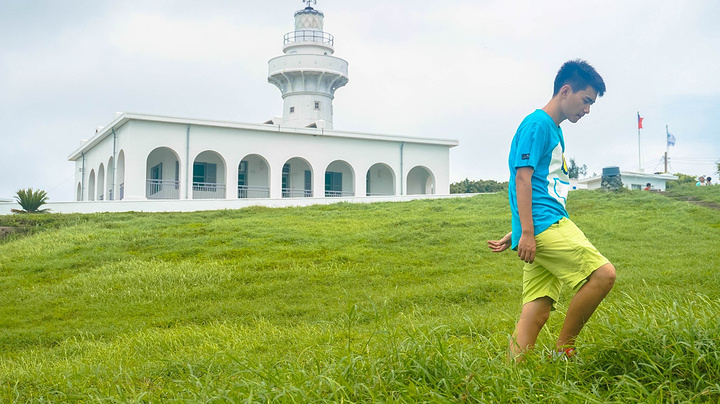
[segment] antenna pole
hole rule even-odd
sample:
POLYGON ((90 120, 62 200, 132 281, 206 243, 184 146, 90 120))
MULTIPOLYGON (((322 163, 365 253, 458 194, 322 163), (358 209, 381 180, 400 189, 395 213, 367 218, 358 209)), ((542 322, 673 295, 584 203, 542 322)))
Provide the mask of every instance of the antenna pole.
POLYGON ((666 125, 666 146, 665 159, 664 157, 665 163, 665 168, 664 173, 668 173, 668 158, 669 144, 667 139, 669 138, 669 134, 668 125, 666 125))
MULTIPOLYGON (((640 128, 640 123, 638 126, 638 146, 639 166, 639 172, 644 172, 642 161, 641 141, 640 128)), ((637 113, 639 120, 639 110, 637 113)))

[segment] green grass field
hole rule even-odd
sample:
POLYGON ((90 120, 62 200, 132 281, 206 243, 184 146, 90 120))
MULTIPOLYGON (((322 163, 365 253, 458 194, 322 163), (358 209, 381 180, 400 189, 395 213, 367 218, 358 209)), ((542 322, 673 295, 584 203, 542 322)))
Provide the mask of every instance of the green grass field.
MULTIPOLYGON (((579 361, 550 362, 544 350, 554 344, 570 296, 566 290, 527 362, 515 366, 506 362, 506 345, 520 309, 521 263, 512 253, 493 254, 486 248, 486 240, 499 237, 509 230, 509 213, 505 194, 482 195, 471 198, 371 204, 345 204, 283 209, 251 208, 241 210, 169 214, 21 215, 0 217, 0 225, 29 226, 30 232, 0 241, 0 402, 326 402, 635 403, 720 402, 720 211, 653 193, 576 191, 567 203, 571 217, 618 269, 616 286, 578 339, 579 361)), ((701 200, 720 201, 719 187, 686 191, 701 194, 701 200)))
POLYGON ((705 187, 700 186, 700 187, 690 184, 691 185, 676 186, 666 192, 670 196, 680 200, 697 202, 702 205, 710 205, 715 208, 720 208, 720 187, 715 186, 705 187))

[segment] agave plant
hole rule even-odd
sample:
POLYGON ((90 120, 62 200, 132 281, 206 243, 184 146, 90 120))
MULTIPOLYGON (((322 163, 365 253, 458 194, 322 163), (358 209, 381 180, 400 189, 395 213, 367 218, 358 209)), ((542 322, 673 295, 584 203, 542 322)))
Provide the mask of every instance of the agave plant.
POLYGON ((16 213, 41 213, 46 212, 50 209, 39 209, 42 205, 46 203, 48 199, 46 191, 38 190, 34 191, 31 187, 27 189, 21 189, 17 191, 15 198, 17 202, 23 209, 21 210, 13 209, 12 211, 16 213))

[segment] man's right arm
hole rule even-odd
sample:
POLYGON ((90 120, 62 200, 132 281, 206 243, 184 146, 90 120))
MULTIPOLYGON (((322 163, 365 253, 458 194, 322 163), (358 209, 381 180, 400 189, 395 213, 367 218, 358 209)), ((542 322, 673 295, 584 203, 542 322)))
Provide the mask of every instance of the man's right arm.
POLYGON ((517 169, 516 180, 516 190, 518 211, 522 232, 517 248, 519 258, 528 263, 533 263, 535 256, 536 246, 534 234, 534 224, 532 216, 532 177, 534 170, 532 167, 521 167, 517 169))

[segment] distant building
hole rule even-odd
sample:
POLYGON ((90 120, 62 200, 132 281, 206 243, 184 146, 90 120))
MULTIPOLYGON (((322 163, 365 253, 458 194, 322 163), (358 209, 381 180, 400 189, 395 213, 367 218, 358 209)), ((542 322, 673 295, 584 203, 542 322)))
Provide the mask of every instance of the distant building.
MULTIPOLYGON (((620 171, 621 179, 624 187, 629 189, 640 190, 644 189, 649 182, 653 190, 665 191, 667 182, 675 180, 679 178, 671 174, 663 173, 650 174, 627 171, 620 171)), ((597 189, 601 187, 602 175, 577 180, 578 185, 577 189, 597 189)))
POLYGON ((348 62, 334 56, 334 37, 323 30, 324 14, 309 6, 295 13, 295 30, 284 36, 283 55, 269 60, 268 81, 280 89, 284 102, 282 117, 270 119, 261 124, 215 121, 119 112, 110 124, 97 130, 95 135, 70 155, 69 160, 75 162, 75 200, 80 201, 186 199, 289 198, 320 198, 382 195, 449 194, 449 149, 459 144, 456 140, 438 139, 339 131, 333 129, 333 102, 335 91, 348 82, 348 62))

